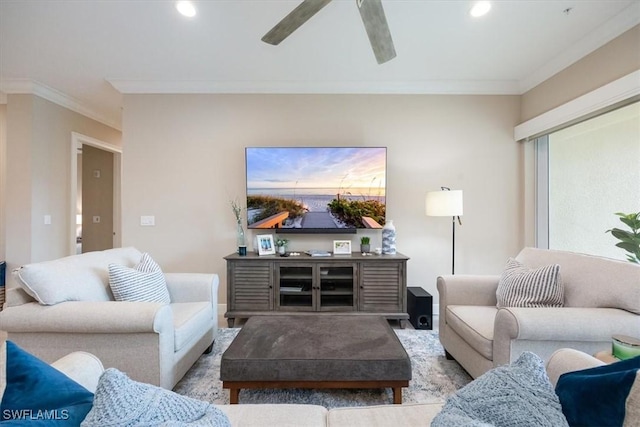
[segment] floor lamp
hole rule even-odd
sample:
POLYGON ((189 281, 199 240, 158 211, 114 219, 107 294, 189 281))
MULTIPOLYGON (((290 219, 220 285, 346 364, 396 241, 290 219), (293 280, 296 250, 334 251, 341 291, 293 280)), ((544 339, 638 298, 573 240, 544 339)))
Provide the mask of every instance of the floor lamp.
POLYGON ((447 187, 441 187, 442 191, 438 191, 428 192, 426 196, 426 216, 452 216, 452 274, 455 274, 455 232, 456 218, 461 226, 462 224, 460 218, 463 213, 463 190, 451 190, 447 187))

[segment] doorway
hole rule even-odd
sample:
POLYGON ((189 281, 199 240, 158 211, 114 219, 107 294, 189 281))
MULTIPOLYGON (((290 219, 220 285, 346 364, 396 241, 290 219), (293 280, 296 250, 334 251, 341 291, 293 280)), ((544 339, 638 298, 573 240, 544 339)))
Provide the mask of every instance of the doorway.
POLYGON ((105 142, 77 133, 72 133, 71 150, 71 206, 69 241, 69 253, 74 254, 107 249, 121 246, 120 199, 121 148, 105 142))

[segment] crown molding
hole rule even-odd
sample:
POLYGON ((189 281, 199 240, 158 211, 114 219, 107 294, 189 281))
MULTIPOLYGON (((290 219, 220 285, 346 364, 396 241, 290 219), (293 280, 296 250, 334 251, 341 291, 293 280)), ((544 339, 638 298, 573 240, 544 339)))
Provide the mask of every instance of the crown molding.
POLYGON ((277 81, 273 82, 257 81, 150 81, 115 79, 106 79, 119 93, 128 94, 433 94, 466 95, 519 95, 519 85, 517 81, 479 80, 458 81, 450 80, 394 82, 384 81, 371 82, 349 81, 277 81))
POLYGON ((640 69, 597 89, 523 123, 514 128, 514 137, 516 141, 528 140, 550 132, 558 128, 617 104, 635 97, 640 96, 640 69))
POLYGON ((6 94, 30 94, 35 95, 68 109, 82 115, 118 130, 122 131, 120 123, 116 120, 101 113, 85 105, 80 101, 57 90, 39 82, 29 79, 9 79, 0 82, 0 90, 6 94))
POLYGON ((586 56, 640 23, 640 2, 633 2, 630 6, 626 8, 621 12, 594 31, 582 37, 579 41, 534 72, 520 81, 520 93, 523 94, 586 56))

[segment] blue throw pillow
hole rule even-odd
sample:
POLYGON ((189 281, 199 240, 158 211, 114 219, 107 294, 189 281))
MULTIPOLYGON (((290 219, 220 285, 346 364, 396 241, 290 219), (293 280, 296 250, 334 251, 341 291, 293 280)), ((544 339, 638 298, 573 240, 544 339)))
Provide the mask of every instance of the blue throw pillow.
POLYGON ((58 370, 25 351, 9 340, 1 345, 0 356, 5 358, 5 372, 0 373, 0 394, 4 385, 4 392, 1 396, 0 409, 0 421, 9 425, 40 426, 66 426, 79 425, 91 409, 93 400, 93 394, 58 370))
POLYGON ((626 406, 632 388, 637 380, 640 367, 640 356, 611 364, 574 372, 566 373, 560 376, 556 386, 556 391, 562 405, 562 409, 568 421, 570 426, 596 426, 600 427, 630 425, 636 425, 627 420, 628 424, 624 424, 627 415, 626 406))
POLYGON ((558 427, 567 426, 567 422, 562 412, 560 403, 547 376, 543 359, 530 352, 524 352, 511 364, 494 368, 479 377, 448 398, 442 410, 432 421, 431 427, 485 427, 489 426, 504 427, 558 427))

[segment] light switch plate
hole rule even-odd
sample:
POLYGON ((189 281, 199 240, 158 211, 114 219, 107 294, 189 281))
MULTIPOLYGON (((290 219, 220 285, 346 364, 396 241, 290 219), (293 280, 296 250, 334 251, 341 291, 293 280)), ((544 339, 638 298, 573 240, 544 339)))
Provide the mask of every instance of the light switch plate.
POLYGON ((141 216, 140 219, 140 225, 143 226, 155 226, 155 216, 141 216))

